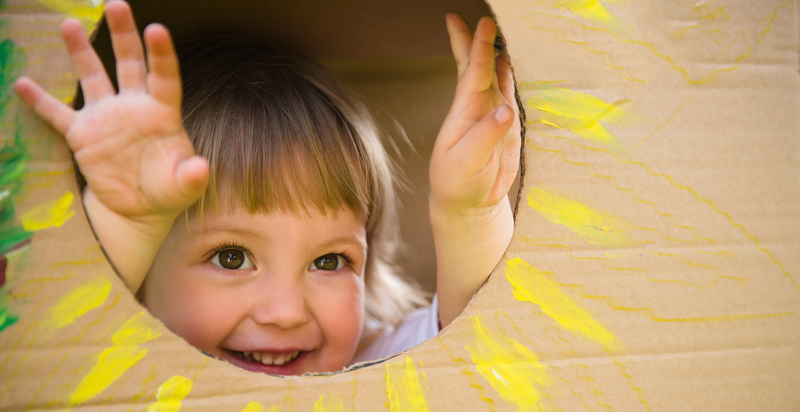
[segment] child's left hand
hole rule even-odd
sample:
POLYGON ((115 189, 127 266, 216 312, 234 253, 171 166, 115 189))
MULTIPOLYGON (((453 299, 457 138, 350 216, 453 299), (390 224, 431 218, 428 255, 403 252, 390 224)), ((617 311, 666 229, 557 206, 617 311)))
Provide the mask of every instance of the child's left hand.
POLYGON ((441 325, 446 325, 458 316, 489 275, 509 244, 513 231, 513 215, 507 195, 519 168, 521 140, 514 84, 508 57, 505 53, 495 54, 496 26, 491 18, 482 18, 473 37, 464 20, 456 14, 448 14, 446 21, 454 56, 457 62, 459 78, 454 101, 439 133, 433 151, 430 168, 430 213, 437 259, 437 288, 441 325))
POLYGON ((458 67, 459 80, 454 101, 437 138, 431 161, 431 201, 445 212, 470 217, 490 214, 504 199, 515 178, 518 169, 521 140, 513 77, 509 65, 509 57, 503 52, 496 56, 494 47, 496 27, 491 18, 485 17, 480 20, 474 38, 461 16, 450 13, 446 20, 452 48, 458 67))

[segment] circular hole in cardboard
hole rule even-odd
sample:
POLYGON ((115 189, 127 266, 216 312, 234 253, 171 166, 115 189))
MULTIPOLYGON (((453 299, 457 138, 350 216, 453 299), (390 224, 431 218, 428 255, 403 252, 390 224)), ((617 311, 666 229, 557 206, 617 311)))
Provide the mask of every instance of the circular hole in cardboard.
MULTIPOLYGON (((395 138, 395 146, 388 150, 405 173, 405 190, 399 190, 402 240, 408 245, 398 255, 397 262, 405 274, 431 295, 435 290, 435 256, 428 218, 428 163, 437 132, 449 108, 457 81, 455 67, 444 26, 444 16, 447 11, 459 12, 473 29, 479 16, 492 14, 483 1, 441 3, 428 6, 395 4, 382 11, 358 9, 364 5, 357 1, 341 6, 318 3, 314 12, 303 14, 304 7, 275 2, 263 3, 241 0, 219 4, 200 4, 191 16, 184 14, 180 2, 165 3, 152 0, 131 1, 131 5, 140 31, 150 22, 160 22, 168 27, 178 43, 184 37, 233 25, 237 30, 255 32, 266 36, 292 51, 314 58, 374 107, 379 120, 395 138), (425 13, 409 12, 420 7, 426 7, 425 13), (405 31, 397 27, 412 27, 405 31)), ((100 55, 112 80, 116 84, 113 55, 107 25, 101 21, 92 42, 100 55)), ((518 178, 508 193, 516 216, 524 174, 524 158, 521 157, 518 178)), ((517 103, 520 109, 521 136, 525 134, 524 108, 517 92, 517 103)), ((499 32, 495 47, 505 49, 504 41, 499 32)), ((79 91, 74 102, 75 107, 82 107, 82 97, 79 91)), ((389 357, 357 366, 362 367, 382 362, 389 357)), ((80 188, 86 184, 77 172, 80 188)))

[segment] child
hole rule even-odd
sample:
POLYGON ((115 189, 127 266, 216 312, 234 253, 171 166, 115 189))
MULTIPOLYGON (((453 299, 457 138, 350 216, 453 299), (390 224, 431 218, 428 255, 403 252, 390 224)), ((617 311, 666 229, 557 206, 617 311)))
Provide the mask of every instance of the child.
POLYGON ((116 59, 119 94, 115 90, 77 21, 66 20, 61 32, 80 80, 86 106, 75 112, 23 77, 14 86, 23 100, 65 137, 88 184, 83 193, 84 207, 102 247, 128 288, 169 328, 205 353, 252 371, 283 375, 342 370, 356 360, 376 359, 409 348, 432 336, 458 316, 485 280, 509 243, 513 228, 511 208, 506 195, 518 168, 520 142, 513 83, 506 55, 494 56, 495 27, 491 19, 481 19, 474 39, 460 16, 450 14, 446 20, 460 76, 455 100, 436 141, 431 162, 430 214, 437 256, 437 297, 428 312, 414 312, 393 329, 420 298, 388 270, 397 226, 390 163, 379 141, 379 131, 362 104, 325 72, 304 61, 247 40, 200 42, 185 51, 183 81, 169 34, 164 27, 153 23, 144 32, 147 60, 127 3, 112 0, 105 7, 116 59), (389 327, 381 334, 364 328, 377 322, 389 327))

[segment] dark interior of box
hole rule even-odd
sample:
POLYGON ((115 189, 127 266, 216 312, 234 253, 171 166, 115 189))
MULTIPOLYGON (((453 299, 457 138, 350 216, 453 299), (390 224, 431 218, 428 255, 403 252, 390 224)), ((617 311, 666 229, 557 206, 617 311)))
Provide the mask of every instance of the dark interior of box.
MULTIPOLYGON (((287 49, 317 59, 357 92, 382 109, 386 119, 396 119, 408 137, 409 142, 397 135, 397 160, 407 176, 408 189, 400 192, 402 236, 408 247, 397 257, 406 274, 415 279, 428 291, 435 290, 435 261, 432 236, 428 218, 428 164, 435 138, 452 101, 457 78, 444 21, 445 14, 452 11, 461 14, 473 29, 480 16, 492 14, 483 0, 390 0, 386 1, 358 0, 323 1, 317 0, 273 1, 251 0, 231 0, 220 2, 201 0, 183 1, 129 0, 140 32, 151 22, 160 22, 170 30, 176 42, 190 36, 232 30, 255 33, 276 42, 287 49)), ((114 82, 114 64, 108 27, 102 21, 92 41, 114 82)), ((75 100, 78 107, 83 104, 80 96, 75 100)), ((517 194, 516 185, 509 193, 517 194)))

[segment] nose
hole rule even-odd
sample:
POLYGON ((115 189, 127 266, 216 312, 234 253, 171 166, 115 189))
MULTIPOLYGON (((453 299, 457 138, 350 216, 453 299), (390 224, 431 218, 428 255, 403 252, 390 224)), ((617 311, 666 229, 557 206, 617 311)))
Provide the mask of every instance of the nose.
POLYGON ((274 325, 285 330, 290 330, 308 323, 310 318, 303 289, 297 280, 285 280, 272 278, 264 282, 263 287, 257 288, 252 314, 253 321, 260 325, 274 325))

